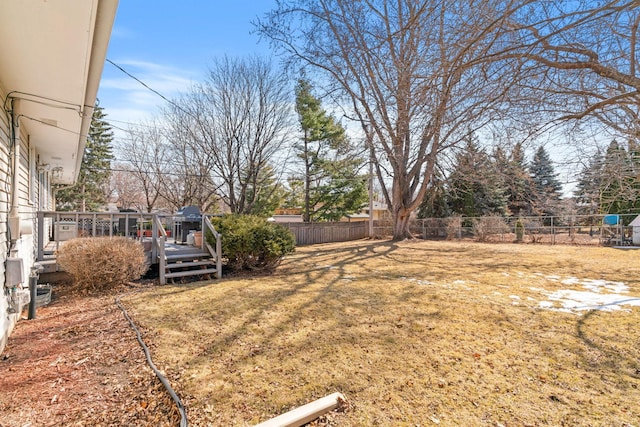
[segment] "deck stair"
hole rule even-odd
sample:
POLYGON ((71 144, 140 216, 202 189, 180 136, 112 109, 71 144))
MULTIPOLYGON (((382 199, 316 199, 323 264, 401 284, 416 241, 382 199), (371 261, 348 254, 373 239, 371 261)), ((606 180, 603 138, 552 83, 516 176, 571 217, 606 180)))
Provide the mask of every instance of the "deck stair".
POLYGON ((167 280, 181 277, 198 276, 222 278, 222 236, 215 229, 210 220, 210 215, 202 215, 199 228, 206 239, 198 239, 187 245, 179 241, 177 231, 170 226, 175 216, 148 213, 82 212, 51 212, 39 211, 38 215, 37 242, 37 262, 44 273, 62 271, 56 259, 56 253, 66 241, 78 237, 101 237, 126 236, 141 242, 150 265, 159 264, 158 268, 160 284, 166 284, 167 280))
POLYGON ((217 274, 216 262, 210 253, 197 250, 190 251, 188 250, 172 254, 168 253, 165 256, 165 261, 164 265, 165 269, 164 279, 170 279, 182 277, 201 276, 217 274))
POLYGON ((180 277, 201 276, 208 276, 214 273, 216 278, 220 279, 222 276, 222 256, 221 236, 215 229, 207 216, 203 216, 202 224, 203 234, 209 233, 215 238, 215 243, 212 247, 207 241, 201 241, 199 245, 194 247, 179 247, 175 245, 172 247, 167 247, 166 240, 166 235, 162 230, 160 224, 156 224, 155 230, 159 230, 160 237, 154 238, 155 252, 159 265, 160 284, 166 284, 167 280, 180 277))

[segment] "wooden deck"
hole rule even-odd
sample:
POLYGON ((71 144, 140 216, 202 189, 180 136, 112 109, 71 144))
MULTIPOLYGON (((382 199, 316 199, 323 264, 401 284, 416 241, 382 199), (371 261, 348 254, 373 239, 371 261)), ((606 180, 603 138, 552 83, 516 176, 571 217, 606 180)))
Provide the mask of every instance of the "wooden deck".
POLYGON ((215 229, 210 220, 210 215, 202 215, 200 224, 195 224, 194 228, 214 237, 215 241, 213 245, 203 241, 197 247, 181 244, 187 237, 182 231, 183 220, 176 216, 148 213, 126 212, 55 212, 39 211, 37 215, 37 264, 42 268, 42 272, 53 272, 60 271, 60 267, 56 261, 55 253, 69 240, 78 237, 86 238, 120 236, 124 236, 140 241, 143 245, 150 265, 159 264, 160 283, 165 284, 168 278, 214 274, 219 279, 222 275, 221 236, 215 229))
MULTIPOLYGON (((45 245, 41 259, 36 262, 43 267, 43 273, 48 273, 62 271, 56 260, 56 253, 67 241, 49 241, 45 245)), ((164 243, 165 253, 168 257, 196 255, 202 253, 202 249, 198 247, 177 243, 172 239, 164 243)), ((145 247, 145 251, 149 264, 158 264, 160 261, 152 256, 151 245, 145 245, 145 242, 152 244, 152 239, 143 237, 141 241, 145 247)))

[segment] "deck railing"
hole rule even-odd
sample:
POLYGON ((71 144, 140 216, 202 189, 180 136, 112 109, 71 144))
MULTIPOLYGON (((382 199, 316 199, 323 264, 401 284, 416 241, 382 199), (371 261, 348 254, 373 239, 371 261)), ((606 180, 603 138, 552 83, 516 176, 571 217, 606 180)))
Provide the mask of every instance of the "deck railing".
POLYGON ((125 236, 143 241, 154 239, 158 236, 157 229, 155 229, 156 219, 162 224, 162 228, 170 226, 171 216, 166 216, 148 213, 124 212, 70 212, 38 211, 37 216, 37 257, 38 261, 44 260, 47 254, 47 250, 53 242, 53 250, 57 250, 62 242, 77 237, 100 237, 125 236))
POLYGON ((166 271, 165 243, 167 238, 167 233, 165 229, 165 224, 161 223, 160 217, 156 215, 153 219, 152 234, 153 238, 152 249, 152 260, 158 260, 159 264, 159 269, 160 283, 165 285, 166 281, 165 277, 166 271))
POLYGON ((207 215, 203 215, 202 236, 202 250, 206 249, 216 261, 216 274, 217 278, 222 278, 222 249, 221 234, 217 232, 211 222, 209 217, 207 215), (206 237, 208 233, 212 234, 216 241, 216 245, 215 249, 209 244, 206 237))
MULTIPOLYGON (((152 264, 159 263, 160 274, 164 274, 165 266, 165 244, 171 236, 178 240, 179 236, 175 236, 174 221, 174 216, 151 213, 125 212, 71 212, 39 211, 37 215, 37 261, 44 261, 52 256, 64 241, 77 237, 101 237, 124 236, 142 241, 148 253, 152 264), (173 230, 172 235, 166 230, 173 230)), ((207 216, 203 215, 202 223, 203 237, 202 250, 208 250, 217 261, 216 269, 218 277, 222 277, 221 250, 221 236, 215 229, 207 216), (215 249, 206 244, 206 230, 212 232, 216 239, 216 245, 215 249)))

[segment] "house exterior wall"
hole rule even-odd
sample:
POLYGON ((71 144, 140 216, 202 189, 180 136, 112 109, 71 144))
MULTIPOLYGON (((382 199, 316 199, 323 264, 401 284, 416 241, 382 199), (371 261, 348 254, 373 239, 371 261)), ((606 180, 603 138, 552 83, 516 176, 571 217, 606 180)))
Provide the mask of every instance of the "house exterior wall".
MULTIPOLYGON (((19 213, 21 221, 21 232, 19 237, 12 246, 8 229, 8 218, 11 207, 11 189, 13 185, 13 175, 11 157, 11 134, 9 113, 5 111, 3 106, 0 110, 0 283, 0 353, 4 349, 8 337, 20 316, 20 306, 16 313, 10 313, 9 309, 11 300, 18 300, 26 303, 26 292, 30 270, 36 259, 36 234, 37 209, 50 207, 50 187, 48 183, 48 171, 37 172, 37 151, 30 146, 27 125, 22 123, 19 127, 20 159, 20 166, 18 172, 18 185, 19 213), (21 285, 10 289, 6 285, 6 261, 9 256, 22 258, 23 262, 22 281, 21 285), (17 293, 23 293, 20 298, 17 293), (45 184, 46 188, 40 185, 45 184)), ((0 99, 5 99, 6 94, 0 87, 0 99)))
MULTIPOLYGON (((0 281, 3 285, 0 285, 0 353, 6 344, 8 336, 17 320, 17 316, 8 313, 10 291, 4 286, 5 280, 5 271, 8 243, 7 220, 10 207, 9 200, 9 193, 5 190, 11 187, 11 179, 9 163, 10 139, 10 132, 9 119, 4 109, 0 109, 0 281)), ((0 89, 0 98, 5 100, 5 93, 0 89)))

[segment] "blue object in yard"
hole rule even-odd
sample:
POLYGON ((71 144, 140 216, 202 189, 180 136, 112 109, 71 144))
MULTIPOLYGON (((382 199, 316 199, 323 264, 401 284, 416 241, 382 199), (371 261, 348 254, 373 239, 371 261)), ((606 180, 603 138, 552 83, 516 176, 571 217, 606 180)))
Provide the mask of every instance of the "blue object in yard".
POLYGON ((620 216, 616 214, 612 214, 614 215, 605 215, 603 220, 603 224, 608 225, 618 225, 620 222, 620 216))

